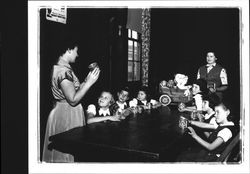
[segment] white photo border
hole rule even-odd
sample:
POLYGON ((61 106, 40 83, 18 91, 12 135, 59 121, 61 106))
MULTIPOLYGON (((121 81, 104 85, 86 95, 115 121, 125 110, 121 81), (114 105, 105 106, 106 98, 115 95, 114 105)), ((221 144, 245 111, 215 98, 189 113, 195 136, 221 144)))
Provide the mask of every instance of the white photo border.
POLYGON ((29 91, 28 96, 28 114, 28 141, 28 151, 29 149, 28 157, 29 173, 33 174, 38 173, 205 173, 250 173, 249 162, 249 0, 205 1, 191 1, 185 0, 187 1, 28 1, 28 87, 29 91), (224 165, 188 164, 173 164, 169 163, 147 164, 138 163, 128 164, 117 163, 113 164, 107 163, 103 164, 99 163, 73 163, 69 164, 61 163, 41 163, 39 159, 40 152, 39 121, 39 97, 40 62, 39 41, 39 9, 51 6, 58 6, 58 5, 67 7, 68 8, 89 8, 112 7, 145 8, 156 8, 160 7, 169 8, 216 7, 236 7, 240 9, 241 13, 240 27, 241 35, 240 60, 241 72, 241 113, 243 126, 242 131, 243 149, 244 153, 242 157, 242 163, 234 165, 224 165))

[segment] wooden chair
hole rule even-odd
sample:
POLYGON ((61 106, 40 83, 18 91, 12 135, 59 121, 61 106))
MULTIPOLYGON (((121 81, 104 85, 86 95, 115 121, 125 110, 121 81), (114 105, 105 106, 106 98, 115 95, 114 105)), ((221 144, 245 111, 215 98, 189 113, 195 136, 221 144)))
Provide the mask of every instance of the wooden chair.
POLYGON ((221 154, 220 157, 215 161, 217 162, 221 162, 226 163, 232 151, 235 147, 240 141, 240 139, 239 134, 241 133, 237 133, 237 134, 232 140, 221 154))

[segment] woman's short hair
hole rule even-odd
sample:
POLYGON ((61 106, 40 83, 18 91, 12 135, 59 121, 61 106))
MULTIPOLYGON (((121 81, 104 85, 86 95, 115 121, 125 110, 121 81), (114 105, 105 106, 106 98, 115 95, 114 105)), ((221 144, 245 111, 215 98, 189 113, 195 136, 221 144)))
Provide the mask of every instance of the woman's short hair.
POLYGON ((78 47, 78 42, 73 38, 69 38, 65 37, 67 38, 62 38, 55 47, 54 52, 54 56, 58 57, 62 55, 69 49, 75 49, 73 48, 78 47))

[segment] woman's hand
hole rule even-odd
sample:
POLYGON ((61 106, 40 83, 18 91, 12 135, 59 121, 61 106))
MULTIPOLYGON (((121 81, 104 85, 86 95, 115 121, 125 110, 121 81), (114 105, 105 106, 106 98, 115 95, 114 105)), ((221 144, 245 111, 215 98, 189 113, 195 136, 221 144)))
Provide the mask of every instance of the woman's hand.
POLYGON ((97 66, 92 72, 91 70, 86 78, 86 83, 90 83, 88 84, 93 85, 97 80, 99 78, 100 70, 97 66))
POLYGON ((216 89, 214 88, 209 88, 209 90, 211 93, 215 93, 216 91, 216 89))

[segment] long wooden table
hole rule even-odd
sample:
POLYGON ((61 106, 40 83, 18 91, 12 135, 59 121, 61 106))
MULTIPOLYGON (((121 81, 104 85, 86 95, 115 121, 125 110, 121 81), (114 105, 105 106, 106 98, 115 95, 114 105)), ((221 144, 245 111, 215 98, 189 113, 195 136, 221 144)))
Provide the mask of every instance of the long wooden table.
POLYGON ((184 113, 180 113, 176 108, 171 108, 167 106, 149 111, 145 111, 140 114, 132 114, 128 116, 123 120, 119 122, 113 122, 109 121, 90 124, 82 127, 78 127, 70 130, 50 137, 51 143, 48 147, 60 151, 72 154, 75 158, 75 161, 84 162, 156 162, 163 161, 174 162, 176 157, 182 146, 180 144, 184 131, 183 129, 179 128, 179 118, 181 115, 187 117, 184 113))

